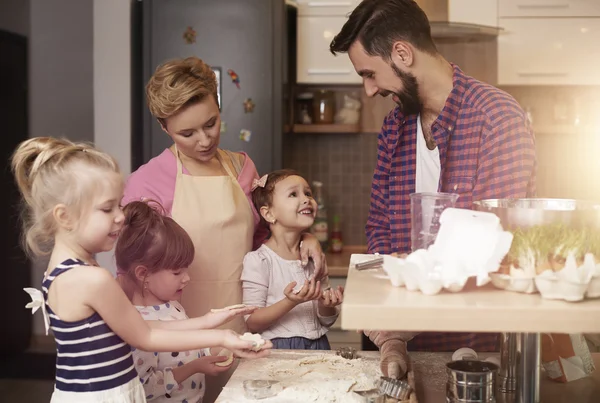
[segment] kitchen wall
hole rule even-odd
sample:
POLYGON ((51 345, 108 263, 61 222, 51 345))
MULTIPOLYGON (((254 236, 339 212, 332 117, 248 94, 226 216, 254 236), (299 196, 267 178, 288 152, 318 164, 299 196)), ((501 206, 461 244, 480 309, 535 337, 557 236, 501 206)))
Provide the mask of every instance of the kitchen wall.
MULTIPOLYGON (((70 0, 0 0, 0 28, 29 37, 29 88, 30 136, 63 136, 76 141, 90 141, 115 156, 125 174, 130 173, 131 159, 131 85, 130 12, 132 1, 114 0, 96 0, 92 1, 70 0)), ((32 265, 32 282, 39 285, 45 269, 45 261, 39 261, 32 265)), ((44 334, 43 322, 40 315, 34 315, 34 334, 44 334)), ((112 269, 112 253, 99 256, 100 263, 112 269)))
POLYGON ((343 239, 346 245, 366 245, 365 228, 370 196, 370 190, 373 172, 376 164, 377 133, 351 134, 290 134, 284 141, 284 167, 298 170, 310 183, 315 180, 322 181, 324 185, 324 193, 330 226, 334 215, 340 215, 343 239))
POLYGON ((29 19, 30 13, 30 2, 27 0, 0 0, 0 29, 4 30, 25 36, 29 36, 29 31, 30 23, 29 19))
POLYGON ((519 103, 531 113, 536 139, 538 163, 538 197, 574 198, 600 201, 600 187, 597 179, 600 174, 600 159, 597 154, 600 149, 600 86, 516 86, 502 88, 515 97, 519 103))

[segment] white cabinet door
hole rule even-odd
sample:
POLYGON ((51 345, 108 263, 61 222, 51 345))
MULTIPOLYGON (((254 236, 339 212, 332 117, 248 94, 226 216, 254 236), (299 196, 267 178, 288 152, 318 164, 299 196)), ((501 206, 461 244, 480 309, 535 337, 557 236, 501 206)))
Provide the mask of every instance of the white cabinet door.
POLYGON ((596 0, 499 0, 499 17, 591 17, 600 16, 600 1, 596 0))
POLYGON ((333 38, 340 30, 347 19, 346 17, 298 17, 297 26, 297 82, 304 84, 362 84, 362 78, 357 75, 347 54, 339 54, 335 56, 330 53, 329 47, 333 38))
POLYGON ((498 25, 498 0, 450 0, 448 7, 448 20, 451 22, 473 24, 497 27, 498 25))
POLYGON ((498 85, 600 85, 600 47, 597 42, 600 37, 600 19, 592 18, 501 18, 500 23, 505 30, 498 38, 498 85))
POLYGON ((346 16, 354 10, 361 0, 298 0, 298 16, 346 16))

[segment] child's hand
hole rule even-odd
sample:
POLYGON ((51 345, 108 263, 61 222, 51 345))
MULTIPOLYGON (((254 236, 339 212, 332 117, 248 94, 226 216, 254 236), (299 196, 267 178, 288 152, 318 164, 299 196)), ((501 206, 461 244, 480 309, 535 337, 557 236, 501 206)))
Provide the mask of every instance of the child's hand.
POLYGON ((237 316, 248 315, 252 314, 259 307, 252 307, 248 306, 248 307, 239 308, 216 312, 209 312, 203 316, 205 325, 207 329, 218 327, 225 323, 229 322, 237 316))
POLYGON ((233 352, 235 356, 243 358, 261 358, 266 356, 270 353, 269 351, 273 346, 269 340, 265 340, 265 343, 258 352, 252 351, 255 346, 254 342, 240 339, 240 335, 231 330, 224 330, 223 347, 233 352))
POLYGON ((319 300, 319 304, 325 307, 334 307, 340 305, 343 301, 343 295, 344 289, 342 286, 338 286, 336 290, 332 288, 323 292, 322 298, 319 300))
POLYGON ((224 366, 225 367, 215 365, 216 363, 225 361, 229 358, 226 356, 205 356, 194 360, 195 369, 197 373, 202 373, 207 375, 214 376, 218 375, 219 373, 227 371, 232 365, 224 366))
POLYGON ((291 301, 296 304, 298 304, 309 301, 315 300, 321 297, 322 293, 321 288, 320 281, 316 281, 312 278, 310 281, 306 282, 299 292, 294 292, 294 288, 297 284, 297 282, 292 282, 285 288, 284 293, 287 299, 291 301))

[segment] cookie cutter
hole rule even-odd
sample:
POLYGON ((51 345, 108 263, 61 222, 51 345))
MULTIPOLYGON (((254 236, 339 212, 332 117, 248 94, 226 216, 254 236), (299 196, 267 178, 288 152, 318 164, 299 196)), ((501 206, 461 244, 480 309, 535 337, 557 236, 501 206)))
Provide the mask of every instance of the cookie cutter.
POLYGON ((340 356, 343 358, 351 360, 352 359, 358 358, 357 350, 355 348, 349 347, 340 347, 336 349, 336 355, 340 356))
POLYGON ((412 389, 409 384, 405 381, 397 379, 386 377, 381 377, 378 384, 378 388, 381 393, 387 396, 400 401, 409 400, 412 389))
POLYGON ((258 400, 263 399, 270 397, 276 396, 280 392, 281 388, 279 388, 279 381, 267 380, 245 380, 243 383, 243 388, 245 397, 252 399, 258 400))

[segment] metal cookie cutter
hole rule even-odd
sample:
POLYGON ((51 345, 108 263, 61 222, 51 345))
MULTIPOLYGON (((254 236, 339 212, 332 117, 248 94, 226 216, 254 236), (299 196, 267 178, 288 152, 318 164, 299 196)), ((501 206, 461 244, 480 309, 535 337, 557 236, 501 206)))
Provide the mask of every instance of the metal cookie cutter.
POLYGON ((382 265, 384 261, 383 257, 376 254, 374 258, 370 260, 358 263, 355 264, 355 269, 358 270, 363 270, 377 267, 382 265))
POLYGON ((350 359, 354 359, 358 357, 356 349, 355 349, 351 347, 340 347, 336 349, 336 355, 343 357, 341 358, 350 359))
POLYGON ((281 389, 278 381, 268 380, 247 380, 243 382, 244 394, 246 398, 257 400, 263 399, 277 395, 281 389))
POLYGON ((403 401, 404 400, 409 400, 412 389, 409 384, 405 381, 386 377, 381 377, 378 386, 380 392, 385 395, 397 400, 403 401))

